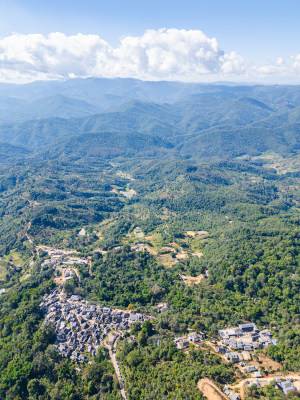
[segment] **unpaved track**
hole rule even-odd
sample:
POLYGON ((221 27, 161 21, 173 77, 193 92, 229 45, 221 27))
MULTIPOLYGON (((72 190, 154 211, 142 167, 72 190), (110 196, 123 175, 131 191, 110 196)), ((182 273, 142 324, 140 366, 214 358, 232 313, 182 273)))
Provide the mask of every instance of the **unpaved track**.
POLYGON ((117 343, 120 338, 120 336, 117 336, 117 338, 112 346, 109 342, 104 345, 108 348, 111 361, 112 361, 114 368, 116 372, 117 378, 118 378, 121 389, 121 394, 124 399, 127 399, 126 391, 124 389, 124 381, 122 377, 118 362, 116 358, 116 351, 117 343))
POLYGON ((203 378, 198 382, 197 386, 198 388, 208 400, 228 400, 228 397, 215 385, 213 381, 212 381, 207 378, 203 378))

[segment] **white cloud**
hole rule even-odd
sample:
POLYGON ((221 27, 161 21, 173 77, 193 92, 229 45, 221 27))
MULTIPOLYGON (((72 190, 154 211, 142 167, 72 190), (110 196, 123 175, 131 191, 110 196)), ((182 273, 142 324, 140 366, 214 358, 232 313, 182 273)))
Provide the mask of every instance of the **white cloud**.
POLYGON ((225 73, 229 72, 240 73, 243 68, 243 59, 234 53, 227 55, 221 50, 215 38, 209 38, 202 32, 198 30, 162 29, 158 30, 148 30, 140 37, 128 36, 124 37, 116 49, 111 46, 97 35, 87 35, 79 34, 72 36, 67 36, 62 33, 52 33, 47 36, 36 34, 25 35, 15 34, 0 40, 0 80, 30 80, 40 78, 45 79, 94 76, 101 77, 134 77, 144 79, 163 79, 200 80, 203 75, 225 73))
POLYGON ((248 76, 259 78, 276 77, 282 80, 289 81, 293 82, 300 81, 300 54, 294 56, 290 56, 288 60, 286 60, 282 57, 278 57, 273 63, 270 59, 267 64, 262 66, 251 66, 248 70, 248 76))
POLYGON ((295 74, 300 75, 300 54, 299 53, 298 55, 291 57, 293 61, 292 66, 292 68, 295 74))
POLYGON ((159 29, 161 30, 147 30, 142 36, 127 36, 122 39, 118 47, 113 47, 97 35, 86 35, 80 34, 68 36, 62 33, 52 33, 47 36, 39 34, 32 34, 28 35, 16 34, 0 39, 0 81, 30 81, 40 79, 56 79, 95 76, 93 77, 129 77, 153 80, 173 80, 194 81, 226 79, 246 80, 273 75, 287 76, 291 75, 300 75, 300 55, 294 56, 288 63, 280 57, 276 62, 267 64, 263 66, 246 66, 244 59, 234 52, 226 53, 221 49, 216 39, 207 37, 201 30, 159 29))

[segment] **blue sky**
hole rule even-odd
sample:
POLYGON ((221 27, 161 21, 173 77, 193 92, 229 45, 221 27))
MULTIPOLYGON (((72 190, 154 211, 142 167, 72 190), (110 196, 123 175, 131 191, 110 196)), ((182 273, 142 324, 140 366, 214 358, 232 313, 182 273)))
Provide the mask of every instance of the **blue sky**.
POLYGON ((198 0, 173 1, 165 0, 140 1, 132 0, 97 0, 60 0, 0 0, 0 40, 8 37, 14 33, 25 34, 40 34, 47 35, 54 32, 61 32, 67 36, 80 34, 96 34, 114 48, 118 47, 122 38, 129 36, 140 37, 148 30, 158 30, 162 28, 174 28, 182 30, 198 30, 203 32, 207 38, 216 38, 219 47, 226 55, 233 51, 244 59, 245 67, 252 66, 263 66, 278 62, 278 58, 282 58, 285 62, 292 62, 290 57, 296 57, 300 52, 300 0, 212 0, 208 1, 198 0))

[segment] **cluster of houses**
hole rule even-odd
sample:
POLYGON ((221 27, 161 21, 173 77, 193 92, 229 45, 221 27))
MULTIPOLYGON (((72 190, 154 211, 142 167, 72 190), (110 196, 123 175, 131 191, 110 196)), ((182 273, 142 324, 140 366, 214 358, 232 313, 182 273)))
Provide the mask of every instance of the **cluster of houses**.
MULTIPOLYGON (((278 388, 279 389, 283 391, 285 395, 286 395, 291 392, 298 392, 298 390, 294 385, 291 379, 285 379, 284 382, 281 378, 277 377, 278 378, 273 378, 278 388)), ((266 380, 253 380, 248 382, 248 386, 250 386, 254 385, 258 388, 260 388, 267 383, 267 384, 271 382, 273 380, 268 380, 270 379, 266 380)))
POLYGON ((129 312, 124 310, 112 309, 89 303, 81 299, 81 296, 73 295, 68 298, 63 291, 62 286, 60 286, 43 297, 43 302, 39 305, 45 311, 45 319, 44 323, 50 323, 54 326, 57 337, 57 346, 63 357, 67 357, 77 362, 82 363, 88 361, 88 354, 95 356, 97 348, 102 344, 104 340, 111 331, 127 331, 135 321, 142 323, 149 318, 133 311, 129 312))
POLYGON ((51 258, 45 260, 41 265, 42 267, 49 266, 57 267, 59 265, 66 268, 70 265, 74 265, 79 264, 84 265, 88 265, 89 262, 88 259, 76 257, 71 257, 71 254, 75 253, 73 251, 59 250, 55 249, 43 248, 42 250, 46 252, 51 258))
POLYGON ((204 340, 205 339, 205 335, 201 333, 192 333, 187 336, 180 337, 176 338, 173 340, 176 344, 178 349, 183 349, 188 348, 190 343, 196 344, 204 340))
POLYGON ((43 248, 42 250, 46 252, 51 258, 44 260, 41 266, 44 267, 52 266, 56 271, 56 275, 57 277, 56 282, 58 283, 69 280, 74 278, 75 275, 74 268, 77 264, 78 265, 88 266, 89 262, 88 259, 71 256, 74 252, 73 251, 59 250, 55 249, 43 248))
POLYGON ((277 344, 277 339, 272 339, 272 335, 270 331, 266 329, 260 331, 254 323, 244 323, 236 327, 224 329, 217 331, 222 338, 222 343, 224 347, 233 350, 253 351, 272 344, 277 344))

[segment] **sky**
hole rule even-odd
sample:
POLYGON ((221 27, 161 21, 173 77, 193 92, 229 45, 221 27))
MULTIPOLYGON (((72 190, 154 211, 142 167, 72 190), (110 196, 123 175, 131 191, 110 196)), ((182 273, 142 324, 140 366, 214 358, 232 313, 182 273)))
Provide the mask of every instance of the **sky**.
POLYGON ((182 1, 174 0, 71 0, 0 0, 0 82, 25 82, 40 79, 63 79, 92 76, 101 77, 129 77, 151 80, 174 80, 203 82, 224 81, 274 83, 300 83, 300 0, 186 0, 182 1))

